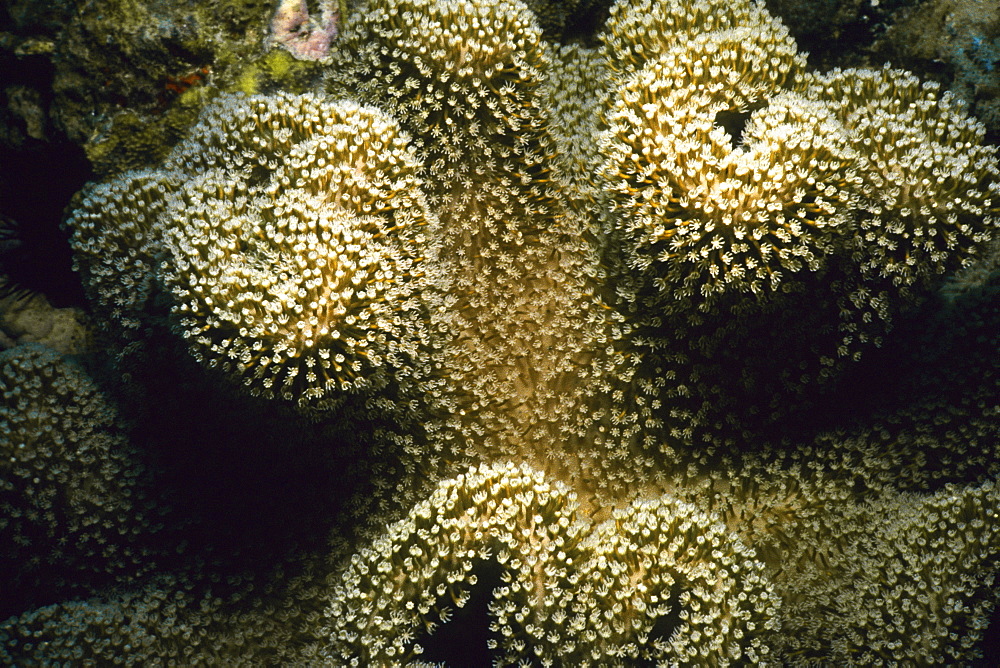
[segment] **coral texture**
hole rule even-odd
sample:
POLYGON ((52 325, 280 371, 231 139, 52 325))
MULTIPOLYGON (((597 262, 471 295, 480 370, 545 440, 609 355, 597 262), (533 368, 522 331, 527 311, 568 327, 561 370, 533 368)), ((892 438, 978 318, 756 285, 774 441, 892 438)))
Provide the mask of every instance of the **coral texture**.
POLYGON ((502 665, 514 664, 528 652, 545 664, 603 665, 624 660, 685 658, 694 662, 759 661, 769 654, 763 638, 774 629, 777 600, 752 552, 725 527, 692 506, 666 496, 635 501, 598 526, 589 526, 577 515, 574 495, 562 484, 549 485, 539 472, 509 465, 477 468, 443 483, 403 519, 388 527, 385 535, 353 557, 325 612, 331 638, 329 661, 363 665, 405 660, 422 649, 412 641, 418 633, 438 625, 431 612, 446 622, 450 611, 437 602, 446 596, 460 609, 469 599, 468 589, 477 583, 476 565, 495 557, 503 570, 491 609, 502 648, 497 659, 502 665), (671 614, 681 620, 667 637, 655 637, 656 620, 671 614))
POLYGON ((952 91, 966 101, 994 138, 1000 133, 1000 9, 1000 4, 995 0, 935 0, 916 4, 909 10, 900 12, 900 16, 887 31, 884 38, 885 49, 892 58, 928 71, 938 72, 952 91))
POLYGON ((162 170, 133 172, 97 187, 71 220, 82 266, 88 271, 98 305, 125 330, 138 327, 151 292, 155 256, 165 252, 171 257, 154 277, 171 295, 176 326, 197 359, 236 375, 257 394, 282 397, 308 407, 355 388, 382 384, 376 369, 418 356, 422 326, 415 296, 420 285, 421 231, 429 215, 418 188, 414 159, 391 119, 355 105, 327 103, 311 96, 223 100, 204 116, 192 139, 178 148, 162 170), (125 218, 127 225, 112 228, 102 224, 109 216, 125 218))
POLYGON ((295 460, 295 449, 269 445, 305 428, 335 452, 317 468, 337 472, 338 505, 310 510, 328 534, 270 568, 226 579, 193 552, 178 571, 102 598, 40 607, 0 625, 0 660, 124 660, 326 665, 394 665, 451 660, 456 627, 484 628, 480 659, 502 665, 718 665, 822 663, 963 662, 974 658, 995 601, 1000 460, 997 271, 1000 167, 979 126, 949 94, 893 68, 810 72, 785 27, 750 0, 618 0, 591 45, 553 43, 527 5, 499 0, 365 0, 343 18, 322 79, 310 94, 220 95, 160 166, 127 172, 87 188, 68 222, 76 259, 121 383, 174 390, 140 415, 184 416, 187 409, 224 425, 256 422, 228 406, 240 402, 287 431, 263 430, 241 448, 295 460), (232 397, 214 413, 199 404, 207 385, 232 397), (159 376, 167 366, 184 370, 176 384, 159 376))
POLYGON ((51 349, 35 344, 23 344, 0 354, 0 430, 4 437, 0 450, 0 564, 5 574, 5 598, 13 600, 23 596, 32 601, 41 592, 87 590, 115 575, 135 576, 154 567, 152 545, 143 543, 156 531, 159 521, 142 483, 143 467, 116 424, 116 415, 86 375, 51 349))

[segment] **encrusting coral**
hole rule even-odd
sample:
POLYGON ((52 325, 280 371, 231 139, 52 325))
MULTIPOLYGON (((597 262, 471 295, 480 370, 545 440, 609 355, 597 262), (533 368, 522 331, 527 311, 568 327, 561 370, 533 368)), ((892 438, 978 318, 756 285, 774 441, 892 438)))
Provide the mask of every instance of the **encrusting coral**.
MULTIPOLYGON (((159 167, 128 172, 88 188, 68 221, 77 263, 119 370, 134 382, 143 348, 170 335, 191 358, 293 425, 303 413, 316 427, 353 431, 371 459, 344 476, 345 495, 325 554, 302 557, 291 585, 242 590, 222 604, 208 591, 190 589, 177 615, 151 613, 157 624, 193 627, 200 643, 183 654, 173 626, 126 658, 322 665, 394 665, 437 660, 433 641, 455 623, 448 618, 486 586, 489 657, 498 665, 709 665, 968 661, 974 657, 995 600, 999 453, 995 239, 1000 203, 998 156, 958 101, 896 69, 809 72, 786 29, 755 2, 712 0, 619 0, 591 46, 552 44, 527 5, 497 0, 368 0, 351 7, 327 56, 324 77, 311 94, 221 95, 159 167), (872 408, 850 404, 866 373, 883 377, 872 408), (499 571, 500 583, 486 584, 481 569, 499 571)), ((27 613, 0 626, 0 659, 65 660, 75 638, 96 661, 115 649, 92 644, 97 629, 70 603, 27 613)), ((112 618, 158 607, 163 588, 156 584, 93 602, 112 618)))

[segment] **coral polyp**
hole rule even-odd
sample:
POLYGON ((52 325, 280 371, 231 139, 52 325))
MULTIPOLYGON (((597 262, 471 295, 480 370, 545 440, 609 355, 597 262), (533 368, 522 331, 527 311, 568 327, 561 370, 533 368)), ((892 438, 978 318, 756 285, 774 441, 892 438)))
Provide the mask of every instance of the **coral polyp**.
POLYGON ((326 102, 313 96, 235 97, 220 100, 193 130, 193 139, 181 144, 157 173, 130 174, 94 189, 70 222, 84 271, 89 274, 96 303, 127 326, 141 321, 141 301, 131 313, 121 307, 136 294, 118 295, 123 281, 103 279, 109 265, 122 266, 134 255, 134 239, 146 245, 137 271, 171 297, 174 326, 199 361, 222 370, 256 394, 291 401, 305 408, 318 408, 355 389, 386 384, 387 368, 411 366, 426 338, 426 308, 420 302, 424 228, 431 216, 419 187, 415 159, 404 134, 383 114, 351 104, 326 102), (145 222, 145 230, 129 232, 95 229, 98 221, 118 216, 145 222), (135 216, 133 201, 146 201, 147 210, 135 216))
MULTIPOLYGON (((558 44, 528 5, 504 0, 362 0, 343 16, 309 93, 219 94, 161 164, 120 174, 85 189, 68 221, 77 263, 106 343, 108 385, 152 388, 134 414, 164 426, 162 435, 134 428, 135 438, 168 461, 174 449, 212 459, 233 451, 305 477, 279 489, 299 504, 289 523, 306 527, 267 574, 226 579, 208 547, 152 578, 86 603, 43 604, 0 626, 0 661, 103 661, 318 665, 404 665, 449 660, 445 639, 481 631, 480 659, 499 665, 865 665, 966 662, 975 657, 996 598, 1000 457, 997 272, 1000 166, 979 125, 953 97, 894 68, 812 72, 784 25, 750 0, 619 0, 588 43, 558 44)), ((240 456, 214 469, 242 469, 240 456)))

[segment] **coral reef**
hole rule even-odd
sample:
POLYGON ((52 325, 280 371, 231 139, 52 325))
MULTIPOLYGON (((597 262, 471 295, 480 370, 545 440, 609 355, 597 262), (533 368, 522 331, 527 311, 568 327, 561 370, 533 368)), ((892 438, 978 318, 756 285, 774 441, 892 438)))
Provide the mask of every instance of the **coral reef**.
POLYGON ((38 343, 68 355, 78 355, 87 351, 90 338, 85 316, 81 309, 72 307, 54 308, 42 294, 27 295, 15 293, 0 299, 0 347, 8 348, 25 343, 38 343))
POLYGON ((302 60, 321 60, 329 54, 330 43, 337 37, 340 14, 340 7, 331 0, 326 0, 321 3, 319 18, 310 17, 308 6, 305 0, 281 0, 270 23, 270 42, 286 49, 295 57, 302 60))
MULTIPOLYGON (((160 162, 197 119, 199 110, 221 89, 255 90, 278 81, 288 89, 310 76, 309 62, 289 67, 268 54, 268 18, 275 10, 270 0, 237 0, 187 6, 175 3, 151 3, 138 0, 104 0, 57 3, 10 3, 0 15, 0 30, 7 41, 0 41, 0 52, 12 78, 0 93, 4 117, 12 117, 0 129, 0 136, 13 145, 23 143, 25 136, 45 140, 67 139, 83 147, 95 172, 101 176, 160 162)), ((323 15, 336 34, 336 7, 323 15)))
POLYGON ((145 3, 132 0, 101 0, 73 21, 58 35, 54 60, 56 71, 53 88, 57 98, 52 115, 70 138, 93 141, 93 136, 106 130, 101 126, 122 108, 148 113, 168 106, 179 81, 206 66, 218 71, 256 54, 263 39, 268 2, 261 0, 238 0, 211 5, 183 6, 166 3, 145 3), (86 85, 90 81, 100 82, 98 87, 86 85))
MULTIPOLYGON (((171 516, 172 528, 199 527, 167 564, 115 571, 114 586, 86 600, 44 601, 0 624, 0 661, 364 665, 423 665, 456 661, 457 635, 481 638, 476 661, 505 665, 669 665, 962 663, 976 658, 996 597, 1000 458, 998 254, 1000 163, 963 104, 934 85, 892 68, 811 71, 785 26, 750 0, 619 0, 587 43, 560 44, 576 10, 497 0, 363 0, 341 15, 335 42, 322 27, 298 25, 310 6, 292 1, 270 16, 323 76, 310 91, 260 91, 257 66, 247 69, 247 94, 210 94, 190 132, 154 165, 124 171, 85 188, 67 221, 76 262, 106 351, 91 368, 121 399, 134 451, 157 452, 174 500, 198 496, 198 479, 243 499, 235 489, 270 480, 254 497, 292 514, 283 528, 267 512, 223 531, 255 546, 228 551, 205 536, 217 526, 194 498, 171 516)), ((62 402, 44 382, 53 359, 9 376, 62 402)), ((32 422, 18 428, 45 452, 52 432, 32 422)), ((86 418, 67 413, 63 428, 73 433, 86 418)), ((12 389, 11 420, 28 410, 12 389)), ((157 532, 124 520, 142 542, 157 532)))
POLYGON ((994 142, 1000 134, 1000 4, 993 0, 935 0, 923 3, 901 14, 884 36, 880 49, 896 62, 929 72, 937 77, 957 96, 965 100, 974 114, 985 124, 994 142))

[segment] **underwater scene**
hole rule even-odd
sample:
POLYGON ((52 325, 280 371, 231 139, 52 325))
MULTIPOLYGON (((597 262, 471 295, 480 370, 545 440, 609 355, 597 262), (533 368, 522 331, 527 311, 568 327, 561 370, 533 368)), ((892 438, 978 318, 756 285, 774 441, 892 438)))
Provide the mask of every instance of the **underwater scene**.
POLYGON ((62 0, 5 0, 0 12, 0 666, 849 666, 996 665, 1000 642, 1000 156, 1000 0, 62 0))

